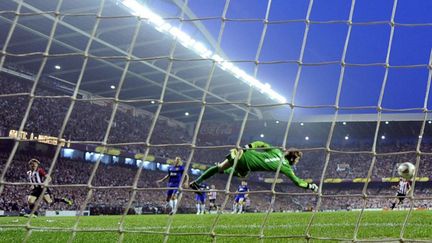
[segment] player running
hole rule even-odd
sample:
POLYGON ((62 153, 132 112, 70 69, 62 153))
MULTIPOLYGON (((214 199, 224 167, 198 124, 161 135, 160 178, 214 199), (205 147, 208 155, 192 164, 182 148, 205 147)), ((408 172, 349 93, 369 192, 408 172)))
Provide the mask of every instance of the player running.
MULTIPOLYGON (((51 180, 51 178, 40 165, 40 161, 36 159, 31 159, 28 163, 30 169, 27 173, 27 177, 30 183, 32 183, 32 189, 29 196, 27 197, 28 209, 24 211, 26 212, 24 216, 29 217, 37 217, 39 211, 35 210, 34 214, 31 214, 32 210, 34 209, 36 200, 42 195, 43 189, 43 185, 39 185, 46 181, 49 183, 51 180)), ((72 206, 73 202, 71 200, 65 197, 61 198, 54 198, 49 188, 46 188, 45 193, 44 191, 43 199, 47 204, 52 205, 53 203, 62 202, 72 206)))
MULTIPOLYGON (((174 165, 169 166, 168 170, 168 174, 164 177, 156 182, 158 185, 167 179, 168 179, 168 182, 167 187, 174 188, 167 191, 167 196, 166 201, 169 205, 171 209, 170 215, 176 212, 177 208, 178 187, 179 187, 183 173, 184 173, 184 168, 181 164, 181 158, 177 156, 174 161, 174 165)), ((189 180, 188 174, 186 172, 185 177, 185 183, 187 184, 189 180)))
POLYGON ((410 191, 411 189, 411 181, 401 177, 399 182, 398 186, 396 186, 398 190, 397 191, 396 197, 391 204, 391 207, 389 207, 393 210, 396 206, 401 206, 406 196, 410 191))
POLYGON ((201 183, 199 186, 201 193, 196 193, 195 198, 196 201, 197 215, 201 214, 205 214, 205 205, 207 196, 206 195, 205 191, 208 191, 209 188, 208 187, 205 183, 201 183))
POLYGON ((287 176, 296 186, 316 192, 318 191, 318 186, 313 183, 308 183, 301 179, 295 175, 291 166, 296 165, 302 156, 302 152, 297 150, 292 149, 285 151, 283 151, 277 148, 273 148, 267 143, 260 141, 255 141, 245 146, 245 150, 241 149, 231 149, 225 160, 221 163, 208 169, 198 178, 189 185, 191 189, 198 190, 198 185, 212 176, 217 173, 224 173, 229 174, 234 169, 233 176, 246 177, 250 171, 276 171, 280 164, 282 163, 280 170, 280 172, 287 176), (238 161, 235 169, 233 167, 234 161, 238 155, 238 161), (262 148, 262 150, 254 150, 258 148, 262 148))
POLYGON ((241 185, 238 186, 237 192, 239 192, 239 194, 236 194, 235 199, 235 201, 232 214, 236 213, 241 214, 243 211, 243 207, 246 201, 246 199, 248 196, 249 189, 246 181, 241 181, 241 185))

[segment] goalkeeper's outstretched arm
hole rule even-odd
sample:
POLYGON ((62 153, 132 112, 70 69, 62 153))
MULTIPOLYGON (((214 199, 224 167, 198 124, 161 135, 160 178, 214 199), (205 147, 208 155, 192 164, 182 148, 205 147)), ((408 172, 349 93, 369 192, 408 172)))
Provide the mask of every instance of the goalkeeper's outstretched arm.
POLYGON ((301 188, 308 189, 309 189, 315 192, 318 192, 319 187, 315 184, 313 183, 309 183, 303 180, 296 176, 291 166, 296 165, 299 161, 303 154, 302 152, 296 149, 292 148, 291 148, 284 152, 284 159, 283 164, 281 168, 281 172, 287 176, 290 180, 294 182, 295 185, 301 188))
POLYGON ((305 189, 309 189, 315 192, 319 191, 318 190, 318 186, 317 185, 313 183, 309 183, 296 176, 291 167, 286 166, 282 166, 281 168, 281 172, 287 176, 296 186, 305 189))

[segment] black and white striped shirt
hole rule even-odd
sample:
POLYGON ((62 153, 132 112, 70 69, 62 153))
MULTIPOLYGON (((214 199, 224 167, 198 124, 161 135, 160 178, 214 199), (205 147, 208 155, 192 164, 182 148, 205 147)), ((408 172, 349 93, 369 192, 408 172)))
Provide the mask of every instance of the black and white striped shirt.
POLYGON ((215 190, 216 189, 210 189, 209 193, 207 194, 209 194, 209 198, 210 200, 214 199, 215 201, 217 193, 215 190))
POLYGON ((406 195, 411 186, 411 182, 409 181, 405 181, 401 179, 399 182, 398 189, 398 193, 406 195))
MULTIPOLYGON (((38 184, 39 183, 43 183, 46 177, 46 173, 43 168, 39 168, 35 170, 31 170, 27 172, 27 176, 30 183, 38 184)), ((36 187, 41 187, 41 185, 33 185, 36 187)))

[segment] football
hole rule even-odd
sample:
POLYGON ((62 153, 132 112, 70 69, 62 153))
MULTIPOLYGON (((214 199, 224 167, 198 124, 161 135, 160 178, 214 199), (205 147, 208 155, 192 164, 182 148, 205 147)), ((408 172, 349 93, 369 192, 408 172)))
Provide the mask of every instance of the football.
POLYGON ((398 167, 398 174, 402 177, 406 179, 410 179, 414 176, 415 170, 415 165, 409 162, 402 162, 398 167))

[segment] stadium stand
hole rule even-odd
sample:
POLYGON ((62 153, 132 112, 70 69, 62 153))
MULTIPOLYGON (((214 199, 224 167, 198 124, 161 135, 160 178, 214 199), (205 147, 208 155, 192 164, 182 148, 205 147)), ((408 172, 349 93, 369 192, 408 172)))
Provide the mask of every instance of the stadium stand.
MULTIPOLYGON (((74 111, 65 130, 65 139, 75 141, 99 141, 103 138, 112 110, 110 104, 104 104, 80 101, 76 103, 74 111)), ((30 133, 57 136, 70 100, 65 98, 58 98, 63 94, 47 87, 38 87, 37 95, 50 96, 52 98, 36 98, 24 129, 30 133)), ((151 117, 143 115, 135 115, 126 109, 118 111, 109 138, 109 143, 116 143, 140 141, 146 138, 151 117)), ((334 153, 331 159, 324 178, 336 178, 346 182, 365 177, 372 158, 370 154, 342 154, 334 153)), ((86 184, 91 173, 93 164, 82 159, 73 159, 60 158, 53 174, 53 185, 78 184, 86 184)), ((89 205, 93 214, 120 214, 129 197, 130 190, 114 189, 96 189, 89 205)), ((130 186, 138 168, 134 165, 102 163, 98 169, 92 185, 96 186, 130 186)), ((0 127, 4 135, 19 126, 29 97, 25 96, 0 97, 0 127)), ((192 133, 186 128, 171 125, 167 122, 158 122, 152 137, 152 143, 159 144, 188 143, 192 133)), ((319 181, 325 158, 324 151, 305 151, 305 156, 296 168, 296 173, 300 177, 319 181)), ((401 162, 413 160, 413 154, 379 156, 371 178, 379 182, 383 178, 396 177, 396 165, 401 162)), ((18 211, 25 207, 25 197, 29 189, 25 187, 8 185, 3 192, 0 201, 0 210, 11 211, 18 211)), ((163 212, 165 191, 139 191, 133 205, 142 207, 144 212, 158 213, 163 212)), ((277 197, 275 210, 286 211, 284 210, 311 210, 316 199, 306 196, 288 196, 282 195, 277 197)), ((6 176, 7 182, 26 182, 27 161, 35 155, 27 152, 22 152, 15 156, 6 176)), ((31 83, 3 74, 0 78, 1 94, 25 93, 30 91, 31 83)), ((336 210, 361 208, 362 201, 357 198, 342 198, 329 198, 323 201, 322 210, 336 210)), ((224 136, 219 129, 207 128, 198 138, 198 144, 205 145, 228 144, 221 139, 225 137, 233 144, 236 139, 224 136)), ((157 147, 149 150, 161 161, 178 156, 186 159, 191 149, 179 147, 157 147)), ((192 160, 207 165, 220 161, 226 153, 227 149, 197 150, 192 160)), ((76 203, 70 209, 78 209, 85 199, 87 190, 84 186, 71 188, 53 188, 54 193, 70 195, 76 203)), ((143 170, 137 187, 144 188, 156 187, 155 181, 164 176, 164 172, 156 170, 151 171, 143 170)), ((268 190, 270 186, 264 179, 275 176, 271 173, 253 173, 250 178, 252 190, 268 190)), ((329 188, 325 187, 323 192, 329 194, 349 195, 359 191, 354 183, 344 183, 343 187, 336 184, 329 188)), ((251 193, 250 199, 252 203, 247 211, 266 211, 271 198, 270 194, 263 197, 251 193)), ((370 189, 370 195, 394 195, 394 190, 389 187, 389 183, 379 183, 370 189)), ((382 144, 379 149, 381 153, 410 150, 413 144, 399 145, 388 145, 382 144)), ((432 174, 432 166, 430 160, 424 156, 420 163, 419 177, 426 177, 432 174)), ((335 149, 370 151, 370 144, 364 143, 362 147, 357 144, 347 145, 336 145, 335 149)), ((185 212, 193 212, 194 204, 192 193, 185 193, 186 197, 182 206, 185 212)), ((388 205, 388 199, 369 199, 368 206, 376 208, 382 208, 388 205)), ((145 151, 145 147, 137 145, 119 146, 123 150, 134 153, 141 153, 145 151)), ((276 187, 279 192, 294 192, 298 190, 284 181, 276 187)), ((39 151, 36 157, 43 161, 43 166, 47 168, 52 158, 39 151)), ((222 176, 211 180, 220 190, 224 188, 226 178, 222 176)), ((6 150, 0 154, 1 170, 9 154, 6 150)), ((428 189, 420 185, 416 194, 421 196, 429 193, 428 189)), ((423 144, 422 151, 432 151, 431 144, 423 144)), ((55 206, 56 210, 67 209, 65 205, 60 204, 55 206)), ((430 207, 429 202, 418 202, 419 206, 430 207)), ((231 189, 235 188, 240 180, 234 179, 231 189)))

